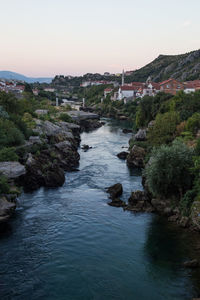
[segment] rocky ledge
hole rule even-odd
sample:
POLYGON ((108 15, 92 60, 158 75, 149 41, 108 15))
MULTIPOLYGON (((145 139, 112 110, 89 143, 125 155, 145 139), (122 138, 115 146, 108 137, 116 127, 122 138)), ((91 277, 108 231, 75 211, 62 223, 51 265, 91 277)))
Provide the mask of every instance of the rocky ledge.
POLYGON ((42 186, 51 187, 55 187, 62 186, 65 180, 65 171, 72 171, 77 168, 79 161, 80 157, 78 151, 78 147, 80 143, 80 126, 75 124, 64 122, 60 122, 54 123, 47 121, 43 121, 37 120, 36 127, 34 131, 42 136, 41 141, 38 145, 38 150, 34 153, 31 151, 25 154, 25 157, 23 157, 24 163, 26 170, 26 174, 20 178, 19 183, 23 186, 25 191, 31 191, 36 189, 42 186))
POLYGON ((88 132, 92 130, 94 130, 99 128, 104 125, 103 124, 103 123, 99 121, 100 117, 98 114, 89 112, 81 111, 70 111, 68 113, 75 122, 80 126, 81 130, 81 132, 85 131, 88 132))
POLYGON ((130 152, 127 157, 127 163, 129 167, 144 168, 145 164, 144 162, 145 154, 146 154, 144 149, 135 145, 134 145, 130 151, 130 152))

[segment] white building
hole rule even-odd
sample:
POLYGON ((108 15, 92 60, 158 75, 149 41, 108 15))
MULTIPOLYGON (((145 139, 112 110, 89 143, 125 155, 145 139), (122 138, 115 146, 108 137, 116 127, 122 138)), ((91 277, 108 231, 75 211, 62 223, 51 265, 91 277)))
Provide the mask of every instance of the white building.
POLYGON ((118 91, 118 95, 117 100, 122 100, 124 98, 128 98, 133 97, 134 99, 135 95, 135 88, 133 86, 129 86, 123 85, 125 86, 121 86, 118 91))

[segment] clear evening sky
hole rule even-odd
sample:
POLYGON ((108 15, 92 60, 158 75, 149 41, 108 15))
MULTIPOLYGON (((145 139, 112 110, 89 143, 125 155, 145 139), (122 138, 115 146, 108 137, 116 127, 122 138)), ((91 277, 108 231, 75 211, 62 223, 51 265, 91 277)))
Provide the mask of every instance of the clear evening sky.
POLYGON ((0 0, 0 70, 10 70, 30 76, 53 76, 57 74, 64 74, 79 75, 89 72, 97 72, 102 73, 106 71, 114 73, 119 72, 123 69, 130 70, 143 66, 161 54, 180 54, 200 48, 200 0, 121 0, 4 0, 0 0))

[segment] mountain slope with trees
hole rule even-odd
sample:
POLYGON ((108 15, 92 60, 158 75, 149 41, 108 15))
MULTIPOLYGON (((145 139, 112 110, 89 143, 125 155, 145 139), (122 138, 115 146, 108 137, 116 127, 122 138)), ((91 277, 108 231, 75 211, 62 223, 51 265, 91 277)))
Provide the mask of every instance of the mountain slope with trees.
POLYGON ((135 71, 131 76, 127 77, 127 82, 138 81, 145 82, 148 77, 151 76, 152 80, 156 82, 162 81, 167 79, 171 77, 182 81, 191 80, 195 80, 200 78, 200 48, 199 50, 193 51, 185 54, 175 55, 160 55, 154 60, 150 63, 143 67, 135 71))

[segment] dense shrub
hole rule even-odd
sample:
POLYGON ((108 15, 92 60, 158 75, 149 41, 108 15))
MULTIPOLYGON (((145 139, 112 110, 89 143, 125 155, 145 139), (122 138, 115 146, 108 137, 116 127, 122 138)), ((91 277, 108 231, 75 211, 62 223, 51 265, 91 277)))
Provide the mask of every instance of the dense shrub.
POLYGON ((66 113, 61 113, 59 117, 59 119, 65 122, 67 122, 72 123, 73 121, 71 117, 71 116, 66 113))
POLYGON ((0 119, 0 148, 5 147, 10 147, 20 145, 24 143, 24 136, 21 131, 17 128, 16 128, 14 123, 12 121, 4 119, 0 119))
POLYGON ((2 175, 0 175, 0 194, 9 193, 9 185, 6 177, 2 175))
POLYGON ((180 204, 179 205, 182 215, 187 216, 189 216, 191 207, 194 200, 196 196, 196 190, 194 189, 187 191, 180 201, 180 204))
POLYGON ((200 113, 196 112, 198 113, 194 113, 187 121, 186 126, 186 130, 190 131, 194 134, 198 133, 197 132, 200 128, 200 113))
POLYGON ((0 162, 5 161, 18 161, 19 158, 17 154, 16 153, 14 148, 8 148, 6 147, 0 150, 0 162))
POLYGON ((198 156, 200 156, 200 137, 199 139, 198 137, 197 142, 195 149, 195 154, 198 156))
POLYGON ((173 196, 180 198, 191 186, 193 177, 192 178, 191 169, 193 165, 193 161, 192 157, 194 152, 184 144, 178 141, 174 141, 172 146, 163 145, 159 148, 153 150, 150 160, 145 170, 148 185, 150 190, 154 196, 168 197, 173 196))
POLYGON ((175 137, 176 129, 177 125, 179 122, 179 115, 175 112, 168 112, 164 114, 158 114, 156 117, 154 125, 149 131, 147 136, 149 141, 152 145, 156 145, 167 144, 171 142, 172 142, 175 137))

